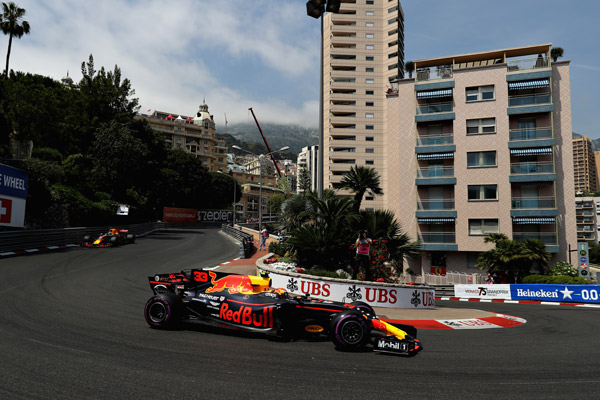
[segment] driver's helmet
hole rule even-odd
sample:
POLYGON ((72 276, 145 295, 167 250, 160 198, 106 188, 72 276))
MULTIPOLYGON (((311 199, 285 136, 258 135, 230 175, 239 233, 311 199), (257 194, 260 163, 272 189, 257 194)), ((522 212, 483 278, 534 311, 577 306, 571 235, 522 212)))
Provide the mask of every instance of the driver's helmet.
POLYGON ((115 228, 112 229, 108 232, 112 235, 117 235, 118 233, 117 229, 113 229, 115 228))

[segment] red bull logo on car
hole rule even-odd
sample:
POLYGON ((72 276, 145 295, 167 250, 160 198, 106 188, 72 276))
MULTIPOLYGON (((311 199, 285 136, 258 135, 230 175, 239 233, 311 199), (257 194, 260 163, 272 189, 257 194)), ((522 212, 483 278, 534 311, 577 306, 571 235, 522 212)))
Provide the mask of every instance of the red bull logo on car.
POLYGON ((239 309, 235 310, 231 308, 229 303, 225 302, 221 304, 219 315, 219 318, 228 321, 247 326, 262 328, 273 328, 273 307, 266 307, 255 310, 251 307, 242 305, 239 309))
POLYGON ((207 289, 205 293, 210 293, 219 292, 227 290, 229 294, 239 293, 244 294, 250 294, 254 293, 251 279, 246 275, 228 275, 216 280, 217 276, 214 272, 209 272, 213 286, 207 289))

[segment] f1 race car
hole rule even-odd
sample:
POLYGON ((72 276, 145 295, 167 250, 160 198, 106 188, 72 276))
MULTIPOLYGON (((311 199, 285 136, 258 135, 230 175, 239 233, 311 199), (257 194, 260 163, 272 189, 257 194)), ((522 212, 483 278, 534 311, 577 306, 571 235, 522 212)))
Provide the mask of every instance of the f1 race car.
POLYGON ((232 329, 263 333, 285 339, 323 335, 327 335, 338 349, 353 350, 368 348, 371 343, 374 351, 404 355, 414 355, 423 348, 416 336, 416 329, 408 325, 392 324, 379 319, 370 305, 361 302, 345 303, 310 298, 307 294, 303 296, 293 295, 282 289, 271 288, 271 280, 268 275, 260 276, 241 275, 198 269, 193 269, 171 274, 159 274, 148 278, 154 294, 146 303, 144 313, 146 321, 152 328, 169 329, 180 327, 183 322, 195 322, 232 329))
POLYGON ((130 234, 128 229, 121 229, 111 228, 107 233, 103 233, 99 235, 96 239, 92 239, 89 235, 84 236, 81 246, 86 247, 114 247, 125 244, 131 243, 135 243, 135 234, 130 234))

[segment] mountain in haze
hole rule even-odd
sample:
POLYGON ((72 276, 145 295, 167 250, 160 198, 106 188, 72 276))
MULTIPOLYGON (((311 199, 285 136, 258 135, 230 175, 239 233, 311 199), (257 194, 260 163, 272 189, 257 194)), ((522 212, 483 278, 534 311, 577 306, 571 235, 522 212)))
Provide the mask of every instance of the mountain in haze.
MULTIPOLYGON (((264 135, 272 151, 277 150, 285 146, 289 146, 289 149, 283 154, 294 154, 294 159, 304 146, 317 145, 319 141, 319 132, 317 128, 306 128, 298 125, 269 123, 260 123, 264 135)), ((227 143, 227 136, 229 135, 241 143, 261 145, 264 150, 264 143, 257 126, 253 123, 241 123, 237 124, 232 124, 227 126, 227 132, 223 132, 219 135, 225 138, 227 143)), ((235 143, 231 143, 237 145, 244 148, 243 144, 235 143)), ((256 152, 253 148, 248 150, 256 152)), ((257 148, 255 145, 251 147, 257 148)))

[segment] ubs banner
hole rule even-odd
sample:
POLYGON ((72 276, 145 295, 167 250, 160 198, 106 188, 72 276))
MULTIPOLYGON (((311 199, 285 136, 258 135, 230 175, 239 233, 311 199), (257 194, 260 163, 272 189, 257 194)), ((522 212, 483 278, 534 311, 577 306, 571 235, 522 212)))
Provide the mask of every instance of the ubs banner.
POLYGON ((0 226, 24 227, 26 201, 28 189, 28 176, 24 171, 1 164, 0 165, 0 226))
POLYGON ((381 286, 318 280, 279 274, 269 271, 269 276, 272 280, 272 286, 276 288, 283 288, 292 293, 301 295, 307 293, 312 297, 328 300, 349 302, 360 301, 379 307, 418 309, 435 309, 435 289, 395 286, 381 286))
POLYGON ((557 302, 592 303, 600 303, 600 285, 576 285, 522 284, 498 285, 495 284, 491 285, 455 285, 455 296, 460 297, 467 298, 517 300, 527 300, 557 302))

